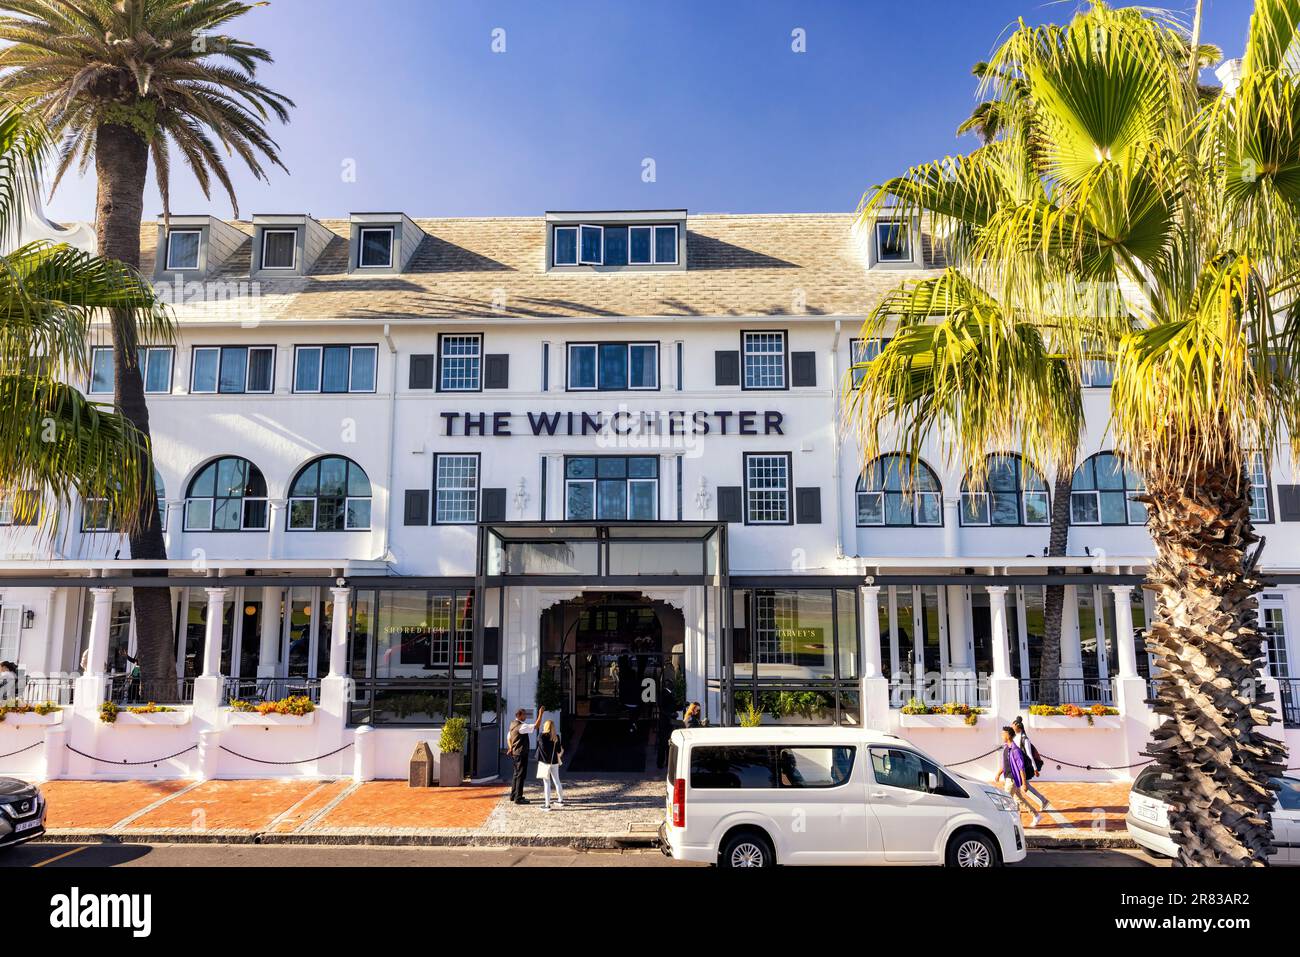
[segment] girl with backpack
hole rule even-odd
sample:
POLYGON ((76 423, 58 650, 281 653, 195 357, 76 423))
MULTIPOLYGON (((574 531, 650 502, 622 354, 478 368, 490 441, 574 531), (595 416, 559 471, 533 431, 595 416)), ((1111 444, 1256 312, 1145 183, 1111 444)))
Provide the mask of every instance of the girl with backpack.
POLYGON ((1026 732, 1022 717, 1018 716, 1014 719, 1012 726, 1015 732, 1014 739, 1016 744, 1020 749, 1025 760, 1026 778, 1025 791, 1036 796, 1041 805, 1041 809, 1044 813, 1050 804, 1047 798, 1031 784, 1033 778, 1040 778, 1044 762, 1042 755, 1033 744, 1026 732))

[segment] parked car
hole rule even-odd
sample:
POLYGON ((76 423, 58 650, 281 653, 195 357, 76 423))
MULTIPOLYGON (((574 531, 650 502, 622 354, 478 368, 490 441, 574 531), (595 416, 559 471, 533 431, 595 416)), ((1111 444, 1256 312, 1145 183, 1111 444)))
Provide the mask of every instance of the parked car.
POLYGON ((46 802, 38 786, 14 778, 0 777, 0 848, 12 846, 32 839, 45 833, 46 802))
POLYGON ((944 864, 962 867, 991 867, 1024 859, 1025 841, 1014 802, 998 788, 954 774, 912 744, 896 736, 862 729, 799 727, 677 729, 671 737, 667 765, 666 819, 660 829, 662 851, 677 860, 712 863, 722 867, 763 867, 776 865, 869 864, 900 865, 944 864))
MULTIPOLYGON (((1176 857, 1179 852, 1171 833, 1165 796, 1173 785, 1172 775, 1151 765, 1141 772, 1131 788, 1126 824, 1129 836, 1152 856, 1176 857)), ((1271 780, 1278 789, 1277 802, 1271 816, 1277 852, 1269 858, 1271 864, 1300 866, 1300 780, 1291 776, 1271 780)))

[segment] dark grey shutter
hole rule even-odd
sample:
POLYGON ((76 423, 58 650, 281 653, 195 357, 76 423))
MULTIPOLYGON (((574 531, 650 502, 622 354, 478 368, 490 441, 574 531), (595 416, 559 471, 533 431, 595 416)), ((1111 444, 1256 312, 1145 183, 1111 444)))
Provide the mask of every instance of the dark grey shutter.
POLYGON ((796 524, 820 524, 822 520, 821 516, 820 487, 801 487, 796 489, 796 524))
POLYGON ((816 387, 816 374, 817 354, 813 352, 792 352, 791 357, 791 377, 792 385, 796 387, 816 387))
POLYGON ((436 357, 432 355, 413 355, 410 358, 409 389, 433 389, 435 362, 436 357))
POLYGON ((1285 522, 1293 522, 1300 521, 1300 485, 1278 485, 1277 489, 1279 501, 1279 520, 1285 522))
POLYGON ((720 350, 715 352, 715 385, 720 386, 736 386, 740 384, 740 359, 738 351, 726 351, 720 350))
POLYGON ((484 389, 508 389, 509 369, 509 354, 489 354, 484 356, 484 389))
POLYGON ((743 510, 742 506, 743 490, 740 486, 717 487, 717 512, 718 522, 739 523, 743 521, 743 510))
POLYGON ((483 488, 481 494, 481 522, 504 522, 506 518, 506 488, 483 488))
POLYGON ((429 524, 430 489, 418 489, 405 491, 404 514, 404 525, 409 526, 421 526, 429 524))

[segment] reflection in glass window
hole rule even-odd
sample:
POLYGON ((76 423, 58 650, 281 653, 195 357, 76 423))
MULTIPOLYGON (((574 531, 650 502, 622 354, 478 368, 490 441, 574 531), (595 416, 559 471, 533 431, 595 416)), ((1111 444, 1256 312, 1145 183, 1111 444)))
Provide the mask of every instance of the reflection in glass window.
POLYGON ((1050 507, 1047 486, 1041 475, 1015 453, 991 454, 986 460, 984 481, 977 492, 970 476, 963 481, 961 519, 962 525, 987 525, 1000 526, 1045 525, 1050 523, 1050 507))
POLYGON ((1113 452, 1100 452, 1087 459, 1076 469, 1071 486, 1071 523, 1078 525, 1144 525, 1147 519, 1146 505, 1135 500, 1134 496, 1145 491, 1145 485, 1137 473, 1124 467, 1122 460, 1113 452))
POLYGON ((942 524, 942 490, 936 475, 928 465, 919 461, 910 469, 908 456, 889 454, 878 458, 870 464, 859 479, 857 493, 857 525, 862 526, 936 526, 942 524))
POLYGON ((362 530, 370 528, 371 486, 363 470, 349 459, 339 456, 329 456, 309 463, 297 475, 291 485, 289 496, 289 529, 294 530, 321 531, 362 530))
POLYGON ((659 472, 659 459, 654 456, 572 456, 565 460, 565 483, 566 521, 597 520, 633 520, 652 521, 657 519, 659 472))
POLYGON ((813 788, 835 787, 846 783, 851 775, 856 749, 852 747, 803 747, 779 749, 777 760, 778 782, 780 787, 813 788))
POLYGON ((186 497, 184 528, 188 531, 221 531, 266 530, 268 526, 267 487, 263 475, 253 463, 238 457, 224 457, 211 462, 200 471, 191 482, 186 497))

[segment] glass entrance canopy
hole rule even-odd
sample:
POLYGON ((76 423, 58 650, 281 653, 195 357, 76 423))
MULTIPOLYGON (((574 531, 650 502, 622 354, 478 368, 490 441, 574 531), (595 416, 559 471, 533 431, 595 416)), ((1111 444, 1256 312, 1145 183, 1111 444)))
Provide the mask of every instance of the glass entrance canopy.
POLYGON ((582 523, 512 522, 480 525, 478 570, 486 585, 522 584, 530 580, 575 580, 585 584, 646 583, 648 579, 679 584, 718 584, 726 569, 726 523, 652 522, 582 523))

